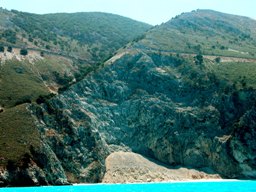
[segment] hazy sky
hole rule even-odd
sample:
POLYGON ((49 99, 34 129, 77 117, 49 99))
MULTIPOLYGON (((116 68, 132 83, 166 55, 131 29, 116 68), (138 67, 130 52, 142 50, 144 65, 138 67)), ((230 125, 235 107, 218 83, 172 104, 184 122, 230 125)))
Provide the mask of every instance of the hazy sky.
POLYGON ((218 11, 251 17, 251 18, 256 19, 256 0, 0 0, 0 7, 22 11, 42 14, 43 13, 70 12, 87 12, 96 11, 113 13, 132 18, 137 20, 146 22, 153 25, 160 24, 167 21, 173 17, 183 12, 191 11, 197 9, 212 9, 218 11))

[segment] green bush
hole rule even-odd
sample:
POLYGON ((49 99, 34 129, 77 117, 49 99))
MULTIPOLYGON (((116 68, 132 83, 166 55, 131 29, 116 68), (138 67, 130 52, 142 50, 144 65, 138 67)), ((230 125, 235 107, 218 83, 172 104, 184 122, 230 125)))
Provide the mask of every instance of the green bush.
POLYGON ((72 77, 67 75, 66 73, 63 75, 61 75, 61 74, 57 72, 53 72, 53 74, 57 83, 61 85, 66 86, 71 82, 73 78, 72 77))
POLYGON ((16 36, 16 32, 12 30, 5 30, 2 35, 8 42, 15 44, 17 39, 16 36))
POLYGON ((29 96, 24 96, 20 98, 15 102, 15 106, 26 103, 31 103, 31 97, 29 96))
POLYGON ((28 40, 30 41, 28 42, 33 42, 33 38, 31 37, 30 36, 28 40))
POLYGON ((216 57, 215 60, 216 63, 220 63, 221 62, 221 58, 220 57, 216 57))
POLYGON ((5 48, 4 50, 4 46, 0 46, 0 52, 4 52, 5 48))
POLYGON ((201 65, 203 62, 203 56, 200 54, 199 54, 194 57, 195 61, 195 62, 197 65, 201 65))
POLYGON ((26 49, 21 49, 20 51, 20 55, 22 55, 26 56, 28 54, 28 50, 26 49))
POLYGON ((49 50, 50 50, 50 46, 48 45, 46 45, 45 48, 49 50))
POLYGON ((36 99, 36 103, 39 104, 45 103, 45 102, 50 99, 55 95, 52 93, 48 95, 41 95, 36 99))
POLYGON ((10 46, 8 46, 7 50, 8 52, 12 52, 12 49, 14 49, 10 46))

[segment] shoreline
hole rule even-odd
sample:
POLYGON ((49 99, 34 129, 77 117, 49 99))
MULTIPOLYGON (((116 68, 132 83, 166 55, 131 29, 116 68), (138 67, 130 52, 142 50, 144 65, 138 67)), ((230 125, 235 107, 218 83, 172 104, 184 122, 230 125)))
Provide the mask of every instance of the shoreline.
POLYGON ((249 181, 253 181, 255 180, 251 180, 233 179, 200 179, 196 180, 183 180, 179 181, 175 180, 171 181, 155 182, 140 182, 128 183, 130 182, 124 183, 80 183, 72 184, 70 185, 76 186, 80 186, 84 185, 88 186, 89 185, 118 185, 125 184, 129 185, 144 184, 163 184, 180 183, 192 183, 209 182, 238 182, 249 181))
MULTIPOLYGON (((11 188, 13 189, 18 188, 22 189, 29 188, 41 188, 39 187, 47 188, 58 187, 62 188, 63 187, 88 186, 99 186, 124 185, 143 185, 147 184, 151 185, 158 184, 168 184, 187 183, 205 183, 210 182, 208 183, 229 182, 255 182, 256 184, 256 180, 252 180, 234 179, 200 179, 196 180, 181 180, 179 181, 175 180, 171 181, 155 182, 150 182, 124 183, 75 183, 68 185, 58 185, 40 186, 35 186, 17 187, 3 187, 3 189, 7 188, 11 188)), ((1 190, 1 186, 0 188, 1 190)))

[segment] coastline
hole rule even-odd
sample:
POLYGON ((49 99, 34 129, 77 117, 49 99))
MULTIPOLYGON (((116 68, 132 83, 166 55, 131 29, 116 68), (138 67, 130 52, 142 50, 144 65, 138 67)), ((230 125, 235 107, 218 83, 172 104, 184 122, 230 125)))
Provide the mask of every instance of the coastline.
POLYGON ((70 184, 74 186, 91 185, 118 185, 125 184, 129 185, 146 184, 161 184, 182 183, 190 183, 211 182, 236 182, 251 181, 255 181, 253 180, 249 180, 231 179, 199 179, 195 180, 175 180, 171 181, 153 182, 135 182, 117 183, 78 183, 70 184))

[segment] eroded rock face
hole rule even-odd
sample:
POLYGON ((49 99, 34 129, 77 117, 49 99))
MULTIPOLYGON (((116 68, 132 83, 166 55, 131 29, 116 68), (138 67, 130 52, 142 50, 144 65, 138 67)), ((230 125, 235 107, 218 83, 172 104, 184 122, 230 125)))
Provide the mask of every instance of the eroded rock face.
POLYGON ((232 154, 236 161, 239 162, 239 165, 242 171, 242 174, 250 178, 255 178, 256 176, 256 172, 255 168, 256 162, 256 144, 254 140, 255 140, 256 132, 256 111, 255 107, 251 110, 247 111, 239 121, 235 130, 234 136, 230 144, 232 150, 232 154))
POLYGON ((241 92, 237 92, 224 82, 220 82, 215 76, 202 66, 197 66, 189 60, 174 56, 130 50, 116 59, 105 62, 105 67, 75 85, 65 92, 44 105, 42 111, 37 113, 38 125, 42 136, 60 161, 71 182, 100 182, 105 174, 105 159, 111 152, 120 151, 133 151, 155 159, 173 166, 184 166, 199 169, 210 168, 224 177, 231 178, 245 178, 250 177, 255 178, 255 156, 254 141, 255 127, 254 122, 250 122, 256 108, 252 105, 255 94, 253 90, 241 92), (234 124, 241 121, 240 131, 234 124))
MULTIPOLYGON (((36 111, 38 119, 37 124, 42 136, 42 140, 44 140, 54 153, 60 162, 62 167, 69 182, 75 183, 82 182, 99 182, 103 176, 105 169, 104 164, 104 160, 108 151, 105 145, 106 145, 100 136, 99 132, 93 127, 89 127, 90 119, 84 112, 80 110, 78 106, 73 108, 74 110, 72 115, 68 108, 65 109, 60 107, 55 109, 60 109, 60 110, 49 113, 49 104, 46 108, 48 109, 48 113, 42 111, 37 109, 33 109, 36 111)), ((66 105, 70 105, 67 102, 66 105)), ((56 101, 60 103, 61 103, 57 100, 56 101)))
POLYGON ((0 186, 24 186, 47 185, 64 185, 68 183, 65 173, 61 165, 59 160, 49 147, 48 145, 42 144, 41 148, 31 149, 32 157, 30 154, 26 154, 17 162, 9 161, 7 166, 0 168, 0 186))

